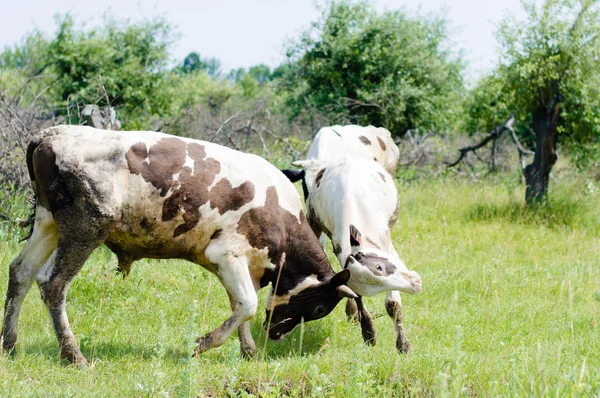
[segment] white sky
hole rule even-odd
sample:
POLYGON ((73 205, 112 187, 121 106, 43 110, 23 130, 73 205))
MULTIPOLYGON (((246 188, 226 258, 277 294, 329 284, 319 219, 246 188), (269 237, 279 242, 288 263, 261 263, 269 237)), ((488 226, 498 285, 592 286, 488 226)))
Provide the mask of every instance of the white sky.
MULTIPOLYGON (((204 57, 217 57, 221 62, 225 71, 242 66, 246 67, 260 63, 276 66, 284 57, 282 48, 286 38, 294 37, 320 15, 312 0, 95 0, 0 0, 0 9, 3 15, 0 27, 0 48, 15 44, 27 33, 36 28, 51 34, 56 30, 54 14, 71 12, 77 20, 92 25, 99 22, 103 13, 110 8, 114 16, 136 20, 143 16, 163 15, 177 27, 180 37, 173 49, 174 60, 181 61, 190 51, 197 51, 204 57)), ((459 30, 455 37, 458 46, 463 48, 470 66, 467 74, 473 78, 491 67, 496 59, 494 25, 508 10, 522 16, 519 0, 423 0, 419 1, 401 0, 374 0, 373 2, 379 10, 405 7, 409 10, 438 11, 445 8, 451 21, 459 30)))

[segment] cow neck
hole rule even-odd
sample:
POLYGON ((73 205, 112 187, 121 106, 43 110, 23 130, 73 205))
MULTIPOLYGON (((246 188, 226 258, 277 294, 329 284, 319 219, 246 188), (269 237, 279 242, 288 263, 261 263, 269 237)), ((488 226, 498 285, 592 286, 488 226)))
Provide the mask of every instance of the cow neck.
POLYGON ((277 285, 277 295, 285 294, 295 287, 306 278, 312 276, 316 276, 318 280, 324 282, 329 280, 335 273, 316 237, 304 217, 303 213, 300 214, 300 224, 296 223, 286 225, 286 235, 283 240, 285 243, 282 248, 282 253, 279 259, 274 270, 265 275, 269 280, 261 281, 261 285, 263 286, 271 282, 274 289, 277 285))

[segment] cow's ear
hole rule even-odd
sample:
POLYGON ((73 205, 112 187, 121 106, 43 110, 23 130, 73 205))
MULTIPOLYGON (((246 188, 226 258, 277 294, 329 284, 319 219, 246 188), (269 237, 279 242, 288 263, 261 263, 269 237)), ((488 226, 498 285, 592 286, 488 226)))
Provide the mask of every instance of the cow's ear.
POLYGON ((305 171, 303 170, 295 170, 285 169, 280 171, 292 182, 294 183, 304 178, 305 176, 305 171))
POLYGON ((350 270, 346 269, 344 269, 333 276, 329 282, 330 285, 336 287, 343 285, 345 285, 348 281, 351 275, 350 270))
POLYGON ((362 235, 354 225, 350 224, 349 228, 350 232, 350 242, 351 246, 356 247, 360 247, 362 244, 362 235))

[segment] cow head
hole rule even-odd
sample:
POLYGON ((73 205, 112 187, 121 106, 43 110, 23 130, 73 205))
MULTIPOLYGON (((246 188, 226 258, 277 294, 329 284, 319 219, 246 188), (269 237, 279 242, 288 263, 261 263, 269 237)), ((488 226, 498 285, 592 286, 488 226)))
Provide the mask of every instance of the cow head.
POLYGON ((396 290, 413 294, 419 292, 421 288, 421 277, 414 271, 408 270, 405 264, 396 255, 392 255, 376 248, 368 247, 363 247, 361 235, 357 228, 352 225, 350 227, 350 241, 353 253, 348 256, 344 268, 351 270, 351 277, 348 282, 349 287, 362 296, 372 296, 385 291, 396 290))
POLYGON ((304 320, 306 322, 322 318, 330 313, 342 298, 355 298, 359 297, 345 285, 350 277, 350 270, 342 270, 327 281, 321 282, 314 276, 307 277, 294 288, 284 295, 276 295, 272 293, 267 302, 266 319, 263 326, 268 332, 269 339, 280 340, 304 320))

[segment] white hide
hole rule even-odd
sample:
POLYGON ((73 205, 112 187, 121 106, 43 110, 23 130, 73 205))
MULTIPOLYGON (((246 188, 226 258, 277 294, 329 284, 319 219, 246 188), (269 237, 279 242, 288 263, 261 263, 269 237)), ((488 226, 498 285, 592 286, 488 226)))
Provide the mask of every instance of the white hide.
POLYGON ((305 169, 308 189, 307 210, 309 220, 317 220, 331 239, 339 261, 343 268, 346 264, 352 273, 347 285, 356 293, 362 296, 371 296, 384 291, 397 290, 412 293, 419 292, 421 285, 421 279, 417 273, 408 269, 398 255, 392 243, 390 227, 395 221, 398 204, 398 194, 392 178, 377 162, 359 158, 345 158, 333 161, 308 160, 293 163, 305 169), (362 265, 351 256, 360 253, 387 259, 396 269, 392 275, 386 276, 375 275, 366 267, 362 265), (350 245, 350 224, 360 232, 362 238, 360 247, 350 245), (324 169, 318 185, 315 177, 324 169))
POLYGON ((390 174, 395 175, 399 157, 399 149, 392 139, 391 134, 387 129, 381 127, 350 125, 342 126, 337 125, 321 128, 315 137, 307 155, 307 159, 314 159, 332 161, 345 157, 351 156, 374 160, 387 170, 390 174))

